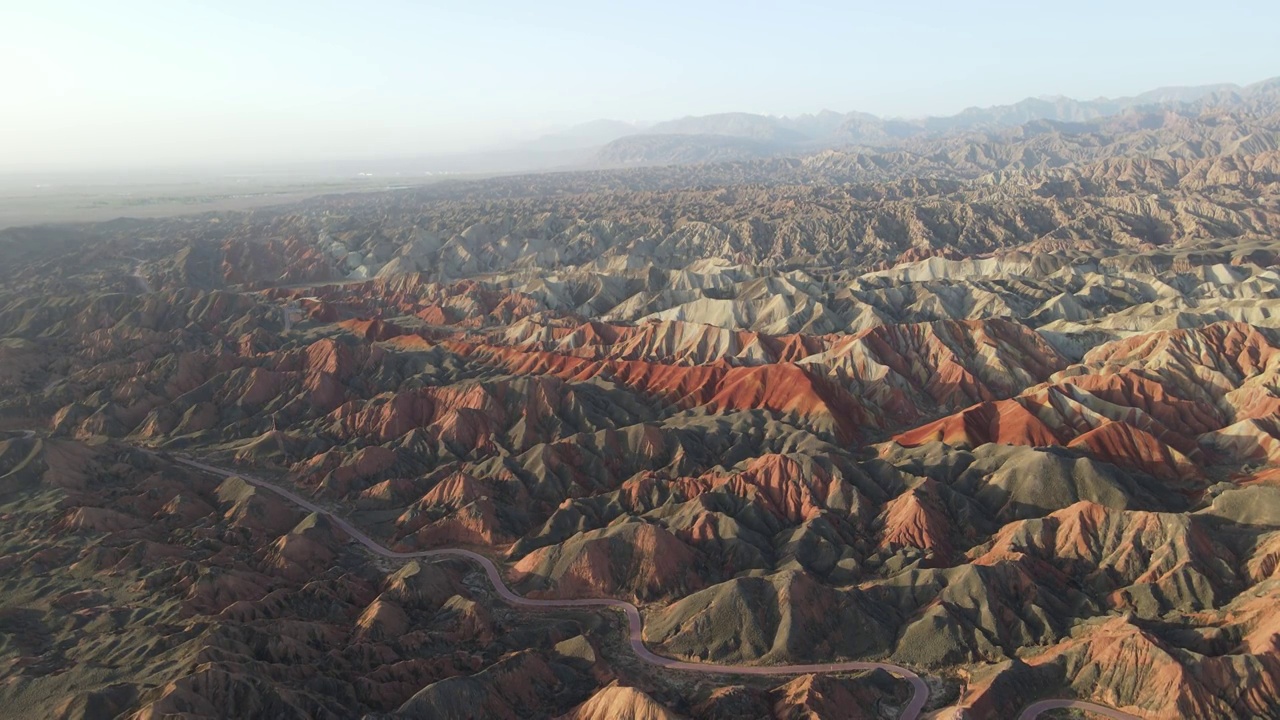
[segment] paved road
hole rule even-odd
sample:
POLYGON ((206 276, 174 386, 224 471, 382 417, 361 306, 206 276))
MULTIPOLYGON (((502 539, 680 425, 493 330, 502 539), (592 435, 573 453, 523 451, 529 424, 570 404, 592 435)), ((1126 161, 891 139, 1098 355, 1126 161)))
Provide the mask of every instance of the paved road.
MULTIPOLYGON (((629 602, 613 599, 530 599, 516 594, 506 584, 497 566, 486 557, 466 549, 441 549, 406 553, 389 550, 337 515, 289 490, 242 472, 228 470, 190 459, 174 457, 177 462, 223 477, 239 477, 251 484, 278 494, 299 507, 323 515, 374 554, 384 557, 399 559, 458 557, 473 561, 482 567, 500 597, 511 605, 536 608, 562 608, 603 607, 621 610, 628 619, 630 646, 637 657, 653 665, 676 670, 743 675, 766 676, 882 669, 909 682, 914 694, 900 717, 904 720, 918 720, 929 695, 928 685, 912 671, 892 664, 871 662, 846 662, 798 665, 759 666, 727 665, 681 661, 654 654, 644 643, 642 618, 637 607, 629 602)), ((1115 720, 1143 720, 1137 716, 1083 700, 1042 700, 1028 706, 1018 715, 1018 720, 1032 720, 1052 709, 1081 709, 1115 720)))
POLYGON ((1028 705, 1018 716, 1018 720, 1032 720, 1045 712, 1055 709, 1081 709, 1114 720, 1143 720, 1139 716, 1087 702, 1076 700, 1045 700, 1028 705))
POLYGON ((681 661, 657 655, 648 649, 643 640, 643 620, 637 607, 629 602, 613 599, 546 600, 526 598, 515 593, 507 586, 497 566, 485 556, 463 549, 443 549, 406 553, 389 550, 340 517, 291 491, 241 472, 228 470, 190 459, 174 457, 176 461, 222 477, 236 476, 256 486, 270 491, 309 511, 323 515, 370 551, 379 556, 399 559, 459 557, 478 563, 485 571, 499 596, 511 605, 538 608, 570 608, 603 607, 621 610, 628 619, 630 645, 634 653, 645 662, 669 669, 707 673, 766 676, 871 670, 880 669, 906 680, 913 687, 913 695, 900 717, 904 720, 918 720, 929 695, 928 685, 917 675, 908 669, 888 663, 864 662, 845 662, 797 665, 759 666, 710 664, 681 661))

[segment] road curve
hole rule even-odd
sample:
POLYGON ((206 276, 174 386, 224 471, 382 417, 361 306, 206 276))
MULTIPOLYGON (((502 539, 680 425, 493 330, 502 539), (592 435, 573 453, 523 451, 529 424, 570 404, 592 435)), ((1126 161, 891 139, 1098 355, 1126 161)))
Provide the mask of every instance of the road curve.
POLYGON ((1139 716, 1103 706, 1079 700, 1052 699, 1036 702, 1026 707, 1018 716, 1018 720, 1033 720, 1045 712, 1055 709, 1075 709, 1084 710, 1114 720, 1143 720, 1139 716))
MULTIPOLYGON (((343 518, 292 491, 244 473, 225 469, 187 458, 171 456, 173 461, 222 477, 238 477, 253 485, 275 493, 301 508, 324 516, 371 552, 382 557, 397 559, 460 557, 476 563, 482 567, 499 596, 508 603, 515 606, 547 609, 599 607, 619 609, 628 617, 630 647, 638 658, 653 665, 670 669, 697 672, 765 676, 854 671, 881 669, 907 681, 913 687, 913 696, 899 717, 905 720, 919 720, 929 694, 928 685, 912 671, 894 664, 856 661, 799 665, 757 666, 713 664, 681 661, 654 654, 645 644, 643 638, 643 620, 637 607, 631 603, 615 599, 531 599, 518 595, 507 586, 497 566, 489 559, 470 550, 451 548, 406 553, 393 551, 381 545, 343 518)), ((1056 709, 1080 709, 1114 720, 1143 720, 1139 716, 1081 700, 1047 699, 1029 705, 1018 715, 1018 720, 1033 720, 1046 712, 1056 709)), ((36 431, 21 430, 26 438, 35 437, 36 431)), ((150 449, 139 447, 141 451, 153 456, 158 454, 150 449)))
POLYGON ((531 599, 518 595, 507 586, 497 566, 486 557, 466 549, 441 549, 406 553, 389 550, 337 515, 289 490, 242 472, 228 470, 190 459, 174 456, 173 460, 221 477, 238 477, 253 485, 278 494, 301 508, 324 516, 371 552, 382 557, 401 559, 459 557, 475 562, 483 568, 499 596, 513 606, 540 608, 572 608, 603 607, 621 610, 628 620, 630 647, 637 657, 648 663, 665 668, 693 672, 762 676, 789 675, 881 669, 905 680, 913 687, 912 697, 900 716, 904 720, 918 720, 930 693, 927 684, 914 672, 894 664, 857 661, 798 665, 756 666, 697 663, 677 660, 655 654, 643 642, 643 619, 635 604, 615 599, 531 599))
MULTIPOLYGON (((914 694, 900 717, 906 720, 918 720, 928 699, 928 686, 919 676, 906 668, 886 663, 856 661, 799 665, 758 666, 728 665, 681 661, 655 654, 643 642, 643 619, 634 604, 618 599, 531 599, 518 595, 507 586, 498 567, 488 558, 469 550, 449 548, 406 553, 393 551, 381 545, 343 518, 292 491, 244 473, 221 468, 194 460, 174 456, 175 461, 221 477, 239 477, 253 485, 278 494, 299 507, 324 516, 371 552, 382 557, 401 559, 459 557, 475 562, 483 568, 499 596, 508 603, 515 606, 547 609, 601 607, 619 609, 626 615, 629 627, 629 643, 636 656, 645 662, 668 669, 697 672, 761 676, 786 675, 882 669, 909 682, 914 694)), ((1081 700, 1049 699, 1028 705, 1018 716, 1018 720, 1033 720, 1046 712, 1056 709, 1081 709, 1114 720, 1143 720, 1136 715, 1081 700)))

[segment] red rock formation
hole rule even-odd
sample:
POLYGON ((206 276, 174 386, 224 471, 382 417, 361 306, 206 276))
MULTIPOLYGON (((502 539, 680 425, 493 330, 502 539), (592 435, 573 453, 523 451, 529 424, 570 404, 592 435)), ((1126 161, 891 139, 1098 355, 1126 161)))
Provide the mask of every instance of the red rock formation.
POLYGON ((557 720, 679 720, 680 716, 659 704, 644 692, 632 687, 619 686, 615 683, 598 691, 589 700, 557 720))
POLYGON ((538 578, 550 580, 553 584, 551 590, 531 592, 536 596, 561 597, 608 597, 629 596, 641 600, 684 594, 700 588, 704 582, 697 571, 699 563, 693 550, 665 529, 645 522, 634 522, 578 535, 559 545, 537 549, 513 565, 513 580, 518 583, 538 578))
POLYGON ((367 342, 384 341, 404 334, 404 330, 393 324, 377 318, 371 319, 355 319, 340 321, 335 325, 354 334, 367 342))
POLYGON ((1062 441, 1054 431, 1017 399, 1007 400, 981 403, 963 411, 896 436, 892 440, 903 446, 912 447, 935 441, 943 442, 953 446, 973 448, 986 443, 993 443, 1036 446, 1060 445, 1062 441))
POLYGON ((1158 477, 1170 477, 1181 480, 1192 480, 1200 476, 1200 471, 1188 458, 1149 434, 1126 423, 1116 422, 1106 422, 1098 427, 1073 439, 1067 446, 1087 449, 1093 456, 1101 460, 1137 469, 1158 477))
POLYGON ((1214 605, 1217 589, 1231 587, 1236 581, 1230 552, 1213 541, 1202 526, 1183 514, 1112 510, 1084 500, 1041 519, 1015 522, 1005 526, 973 561, 979 564, 993 564, 1013 554, 1024 554, 1044 560, 1084 582, 1096 582, 1113 592, 1107 600, 1115 607, 1147 602, 1153 587, 1163 602, 1193 609, 1214 605))
POLYGON ((927 480, 920 485, 903 493, 887 504, 880 520, 883 526, 879 548, 894 551, 906 547, 912 547, 927 551, 944 563, 952 556, 950 523, 937 496, 937 483, 927 480))
MULTIPOLYGON (((1038 446, 1064 445, 1085 450, 1098 459, 1151 474, 1158 477, 1182 481, 1194 481, 1202 475, 1192 458, 1200 455, 1196 440, 1169 429, 1141 407, 1126 406, 1102 399, 1083 389, 1096 383, 1077 381, 1086 376, 1079 376, 1063 384, 1035 388, 1014 399, 983 403, 894 437, 899 445, 913 447, 937 440, 958 447, 973 448, 986 443, 1038 446)), ((1188 415, 1183 421, 1170 416, 1176 427, 1187 428, 1187 423, 1212 414, 1188 415)), ((1114 386, 1103 382, 1101 391, 1118 401, 1124 398, 1110 391, 1114 386)), ((1133 384, 1120 383, 1120 387, 1159 389, 1159 384, 1133 384)), ((1135 405, 1146 406, 1151 401, 1139 400, 1135 405)), ((1193 408, 1201 407, 1196 403, 1183 403, 1193 408)))
POLYGON ((719 384, 717 392, 704 404, 714 412, 754 409, 765 409, 785 415, 795 415, 816 426, 831 431, 839 440, 850 441, 860 434, 858 429, 865 418, 865 412, 853 397, 834 384, 795 364, 777 364, 758 367, 734 368, 728 371, 719 384))
POLYGON ((1222 427, 1224 419, 1220 411, 1214 406, 1201 402, 1183 399, 1171 393, 1165 384, 1135 372, 1120 372, 1113 374, 1091 374, 1071 376, 1062 381, 1084 389, 1094 396, 1121 406, 1138 408, 1170 429, 1187 437, 1192 437, 1222 427))
POLYGON ((872 720, 878 716, 875 710, 876 694, 863 687, 855 686, 851 687, 832 677, 816 675, 802 675, 775 690, 777 699, 773 707, 774 716, 782 720, 816 720, 839 717, 849 720, 872 720))

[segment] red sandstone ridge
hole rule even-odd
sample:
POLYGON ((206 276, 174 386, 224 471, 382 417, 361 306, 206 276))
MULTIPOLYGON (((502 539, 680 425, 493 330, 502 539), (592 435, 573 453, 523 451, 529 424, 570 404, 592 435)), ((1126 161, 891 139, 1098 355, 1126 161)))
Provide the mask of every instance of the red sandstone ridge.
POLYGON ((1114 510, 1083 501, 1041 519, 1010 523, 991 541, 989 548, 974 561, 980 564, 992 564, 1015 553, 1042 559, 1087 584, 1094 583, 1111 592, 1107 600, 1117 608, 1154 602, 1160 605, 1196 609, 1215 606, 1215 589, 1232 587, 1236 582, 1231 552, 1214 542, 1203 525, 1184 515, 1114 510))
POLYGON ((336 323, 337 326, 358 336, 369 342, 387 340, 404 334, 404 330, 393 324, 376 318, 371 319, 347 320, 336 323))
POLYGON ((777 694, 778 698, 773 708, 776 717, 800 720, 841 717, 851 720, 872 720, 878 716, 873 709, 875 694, 866 688, 844 683, 832 677, 817 675, 800 676, 778 689, 777 694))
POLYGON ((949 321, 878 326, 833 344, 827 352, 809 360, 830 365, 855 378, 886 380, 903 391, 919 392, 934 402, 948 403, 971 402, 1011 395, 1065 367, 1064 359, 1037 334, 1020 324, 1004 319, 964 322, 949 321))
MULTIPOLYGON (((1146 718, 1223 717, 1247 717, 1270 708, 1269 693, 1280 686, 1280 665, 1275 660, 1274 647, 1259 655, 1248 651, 1220 656, 1197 655, 1185 660, 1185 651, 1138 627, 1129 617, 1118 617, 1092 625, 1075 637, 1026 660, 1031 669, 1065 667, 1070 688, 1080 696, 1146 718), (1249 681, 1242 683, 1236 679, 1242 671, 1249 674, 1249 681), (1107 682, 1097 682, 1098 677, 1107 677, 1107 682)), ((976 708, 988 701, 987 695, 998 695, 1002 689, 995 685, 975 688, 970 702, 976 708)))
POLYGON ((866 414, 854 398, 836 385, 796 364, 778 364, 754 368, 735 368, 728 371, 719 385, 718 391, 705 404, 713 412, 753 409, 765 409, 785 415, 799 416, 805 422, 830 432, 839 440, 850 441, 860 434, 858 429, 865 420, 866 414))
POLYGON ((745 377, 777 375, 768 382, 750 381, 746 390, 734 388, 724 405, 712 405, 716 409, 742 409, 760 407, 777 411, 789 405, 827 404, 818 416, 833 415, 846 433, 853 427, 885 421, 876 417, 884 413, 889 419, 918 417, 909 387, 924 383, 928 402, 955 406, 960 398, 980 399, 1012 393, 1064 366, 1059 356, 1033 333, 1014 323, 994 321, 922 324, 896 334, 879 327, 821 352, 827 341, 803 336, 705 339, 705 335, 675 334, 671 327, 686 328, 688 324, 652 324, 635 333, 612 328, 607 335, 614 340, 606 345, 588 343, 602 332, 596 326, 543 340, 529 341, 523 349, 458 343, 447 345, 459 353, 496 362, 519 374, 548 373, 577 381, 596 376, 609 378, 683 407, 703 405, 745 377), (636 356, 636 342, 652 347, 658 332, 668 339, 656 355, 716 361, 707 365, 672 365, 635 360, 592 360, 587 358, 636 356), (804 389, 795 403, 767 394, 790 392, 793 384, 804 389), (844 380, 857 387, 860 401, 842 398, 844 380), (726 368, 722 360, 743 357, 751 367, 726 368), (800 359, 802 374, 783 360, 784 356, 800 359), (894 377, 888 384, 879 368, 888 370, 894 377), (914 367, 904 358, 924 360, 914 367), (874 414, 864 407, 871 400, 874 414), (840 408, 830 413, 832 403, 840 408))
POLYGON ((1224 371, 1239 379, 1251 376, 1268 369, 1277 353, 1269 338, 1251 325, 1234 322, 1221 322, 1194 329, 1169 331, 1138 335, 1099 347, 1086 354, 1081 362, 1087 367, 1108 365, 1135 366, 1157 370, 1163 366, 1178 364, 1201 369, 1224 371))
POLYGON ((950 541, 951 532, 950 523, 937 496, 936 482, 926 481, 919 486, 900 495, 887 505, 880 520, 882 526, 880 547, 892 552, 908 546, 927 551, 943 563, 949 560, 953 552, 950 541))
POLYGON ((1186 456, 1147 433, 1126 423, 1116 422, 1106 422, 1098 427, 1072 440, 1068 447, 1086 448, 1090 454, 1099 459, 1131 467, 1159 477, 1169 475, 1185 480, 1194 479, 1200 475, 1200 471, 1186 456))
POLYGON ((349 403, 335 411, 330 417, 347 433, 371 436, 385 441, 399 437, 416 428, 431 427, 433 434, 444 440, 456 442, 460 448, 477 448, 487 443, 492 432, 489 425, 505 422, 505 412, 484 386, 478 384, 466 389, 452 390, 430 389, 381 397, 361 406, 349 403))
POLYGON ((771 513, 792 523, 799 523, 818 517, 824 509, 847 507, 855 502, 841 496, 851 490, 821 467, 807 468, 793 458, 778 454, 770 454, 751 460, 743 472, 725 477, 711 479, 712 487, 720 485, 743 497, 758 497, 771 513))
POLYGON ((1086 355, 1082 363, 1061 374, 1056 385, 1036 387, 1011 400, 979 405, 894 437, 899 444, 913 446, 936 440, 970 448, 988 442, 1037 446, 1063 444, 1083 450, 1100 459, 1161 477, 1192 483, 1201 477, 1202 445, 1218 451, 1254 453, 1218 434, 1238 419, 1270 417, 1280 408, 1280 401, 1269 390, 1280 367, 1280 356, 1267 336, 1244 324, 1220 323, 1199 329, 1155 333, 1104 346, 1086 355))
POLYGON ((1059 445, 1061 441, 1054 431, 1016 399, 983 403, 894 437, 895 442, 910 447, 936 441, 959 447, 975 447, 987 443, 1039 446, 1059 445))
POLYGON ((644 522, 632 522, 574 536, 560 545, 535 550, 514 565, 513 580, 518 583, 547 585, 550 589, 533 591, 536 596, 561 597, 630 597, 643 601, 664 597, 680 596, 700 588, 703 584, 698 569, 700 564, 695 551, 664 529, 644 522))
POLYGON ((825 349, 826 343, 822 337, 799 334, 771 335, 752 331, 732 330, 707 324, 665 320, 637 325, 618 325, 593 321, 572 329, 543 325, 529 321, 507 333, 508 340, 529 351, 546 351, 594 360, 641 360, 683 365, 698 365, 724 360, 737 364, 757 364, 796 361, 825 349))
POLYGON ((866 413, 845 390, 811 370, 795 364, 785 363, 755 367, 729 367, 721 363, 696 366, 680 366, 638 361, 590 361, 552 353, 515 351, 507 348, 475 347, 458 344, 449 347, 468 355, 501 362, 517 374, 552 374, 576 382, 600 376, 684 408, 703 406, 714 412, 761 409, 785 415, 797 416, 818 429, 833 433, 843 441, 857 437, 859 423, 866 413))
MULTIPOLYGON (((1064 445, 1086 451, 1093 457, 1161 477, 1187 482, 1199 478, 1201 474, 1193 459, 1201 456, 1197 440, 1172 430, 1141 408, 1122 405, 1105 400, 1084 389, 1087 384, 1068 382, 1063 384, 1037 388, 1010 400, 983 403, 894 437, 898 444, 911 447, 937 441, 960 447, 972 448, 987 443, 1036 446, 1064 445)), ((1136 403, 1146 406, 1147 400, 1136 403)), ((1186 427, 1185 421, 1176 426, 1186 427)))
POLYGON ((659 704, 643 692, 632 687, 619 686, 615 684, 601 690, 594 695, 589 700, 558 720, 680 720, 680 716, 659 704))
POLYGON ((1126 372, 1111 374, 1089 374, 1066 377, 1062 381, 1084 389, 1091 395, 1116 405, 1138 409, 1150 416, 1171 430, 1185 437, 1193 437, 1222 427, 1225 419, 1219 409, 1213 405, 1182 398, 1166 388, 1165 384, 1136 372, 1126 372))
POLYGON ((1222 419, 1214 418, 1218 427, 1240 420, 1267 416, 1280 411, 1280 399, 1271 389, 1280 370, 1280 349, 1269 335, 1250 325, 1233 322, 1221 322, 1190 330, 1176 330, 1139 335, 1097 348, 1084 356, 1080 366, 1073 374, 1108 374, 1130 371, 1157 379, 1168 393, 1218 409, 1222 419))

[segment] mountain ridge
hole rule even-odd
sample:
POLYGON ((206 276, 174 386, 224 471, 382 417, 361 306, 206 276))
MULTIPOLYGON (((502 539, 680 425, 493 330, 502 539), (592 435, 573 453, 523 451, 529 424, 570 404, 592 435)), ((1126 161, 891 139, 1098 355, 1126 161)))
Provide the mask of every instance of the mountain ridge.
POLYGON ((667 162, 688 162, 687 158, 700 157, 702 161, 719 159, 713 154, 709 157, 698 154, 699 146, 727 143, 712 138, 731 137, 752 140, 757 146, 738 145, 738 159, 810 151, 851 145, 888 146, 906 139, 950 133, 1020 125, 1031 121, 1082 122, 1117 115, 1132 109, 1154 106, 1176 107, 1210 98, 1220 101, 1268 90, 1280 77, 1244 86, 1228 83, 1193 86, 1164 86, 1132 96, 1078 100, 1063 96, 1026 98, 1015 103, 982 107, 972 106, 953 114, 916 117, 879 116, 859 111, 842 113, 825 109, 813 114, 778 116, 738 112, 727 112, 662 121, 616 138, 601 148, 596 158, 604 166, 667 162), (683 135, 683 142, 657 143, 650 135, 683 135), (643 153, 644 145, 657 146, 657 152, 643 153))

